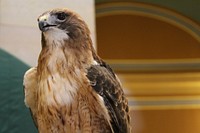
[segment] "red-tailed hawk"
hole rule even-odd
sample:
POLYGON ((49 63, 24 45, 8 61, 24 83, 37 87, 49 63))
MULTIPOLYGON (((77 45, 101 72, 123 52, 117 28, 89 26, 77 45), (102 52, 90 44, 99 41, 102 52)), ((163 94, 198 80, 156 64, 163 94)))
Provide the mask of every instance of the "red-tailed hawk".
POLYGON ((33 119, 40 133, 130 133, 130 119, 127 99, 125 98, 124 93, 117 77, 112 70, 97 54, 92 46, 92 42, 90 36, 90 32, 86 24, 79 15, 67 9, 53 9, 55 10, 48 11, 39 16, 38 21, 39 27, 42 32, 42 49, 38 61, 38 66, 29 70, 25 73, 24 80, 25 102, 26 106, 30 108, 33 119))

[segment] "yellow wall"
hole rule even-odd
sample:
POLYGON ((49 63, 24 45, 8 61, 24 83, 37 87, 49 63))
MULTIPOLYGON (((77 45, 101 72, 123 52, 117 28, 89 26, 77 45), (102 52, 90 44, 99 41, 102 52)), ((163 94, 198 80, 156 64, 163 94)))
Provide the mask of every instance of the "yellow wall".
POLYGON ((97 23, 96 27, 97 29, 97 35, 98 51, 101 57, 108 59, 162 59, 185 58, 200 58, 200 43, 192 36, 188 33, 178 27, 162 21, 153 18, 142 16, 121 14, 123 15, 116 15, 100 17, 96 19, 97 23))
POLYGON ((200 28, 199 24, 180 14, 171 10, 155 6, 142 3, 133 3, 108 3, 97 5, 96 23, 97 33, 97 49, 100 56, 108 61, 113 68, 114 68, 122 82, 125 93, 129 99, 129 103, 131 108, 131 113, 133 133, 196 133, 200 132, 200 49, 200 28))
POLYGON ((200 109, 185 109, 187 110, 179 109, 174 110, 168 109, 170 110, 135 110, 131 112, 132 120, 133 133, 199 133, 200 131, 200 126, 199 128, 200 122, 200 109))

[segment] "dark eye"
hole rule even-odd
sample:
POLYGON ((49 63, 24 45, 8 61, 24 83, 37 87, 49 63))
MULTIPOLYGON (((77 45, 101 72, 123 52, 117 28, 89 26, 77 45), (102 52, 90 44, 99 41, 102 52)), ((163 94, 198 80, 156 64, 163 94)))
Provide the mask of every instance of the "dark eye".
POLYGON ((61 20, 65 20, 67 16, 66 14, 62 12, 63 13, 58 13, 57 15, 57 19, 61 20))

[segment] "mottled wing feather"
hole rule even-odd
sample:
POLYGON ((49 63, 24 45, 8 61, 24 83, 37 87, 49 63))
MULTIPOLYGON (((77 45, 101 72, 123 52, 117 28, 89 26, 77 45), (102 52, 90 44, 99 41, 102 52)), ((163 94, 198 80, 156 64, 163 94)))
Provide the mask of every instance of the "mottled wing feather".
POLYGON ((37 110, 36 104, 37 100, 36 95, 37 79, 36 73, 37 75, 37 70, 36 68, 32 68, 30 69, 25 73, 23 82, 24 90, 25 99, 24 100, 25 104, 30 111, 35 125, 37 128, 37 123, 36 108, 37 110))
POLYGON ((107 108, 109 112, 110 118, 111 116, 111 121, 112 127, 115 133, 129 133, 130 131, 130 126, 129 128, 130 120, 129 116, 128 111, 129 113, 128 107, 128 103, 124 95, 124 93, 120 84, 112 70, 108 65, 104 64, 105 65, 95 65, 91 66, 88 70, 87 76, 91 83, 91 85, 96 92, 103 97, 105 105, 107 108))

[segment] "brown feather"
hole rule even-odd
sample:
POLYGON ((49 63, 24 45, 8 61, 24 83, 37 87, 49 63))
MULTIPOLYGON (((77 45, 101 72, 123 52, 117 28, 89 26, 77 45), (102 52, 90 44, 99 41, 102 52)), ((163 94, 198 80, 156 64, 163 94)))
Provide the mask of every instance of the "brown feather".
MULTIPOLYGON (((39 17, 38 21, 46 21, 57 27, 49 27, 45 29, 45 27, 39 27, 43 30, 42 35, 42 49, 39 56, 37 69, 34 69, 35 73, 31 78, 25 78, 27 84, 28 83, 34 81, 34 86, 29 86, 33 92, 34 106, 30 106, 31 111, 34 112, 34 116, 40 133, 89 133, 112 133, 113 131, 110 121, 111 121, 108 110, 99 95, 92 87, 87 77, 87 68, 90 68, 94 63, 95 59, 97 56, 92 46, 92 42, 90 36, 90 32, 85 22, 75 13, 66 9, 54 9, 46 12, 39 17), (65 20, 61 20, 55 19, 59 13, 63 13, 67 16, 65 20)), ((28 100, 31 97, 27 96, 28 100)))

